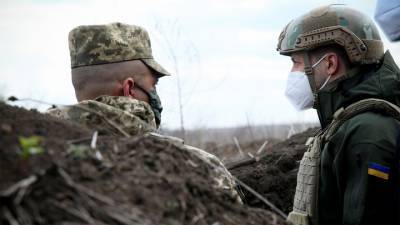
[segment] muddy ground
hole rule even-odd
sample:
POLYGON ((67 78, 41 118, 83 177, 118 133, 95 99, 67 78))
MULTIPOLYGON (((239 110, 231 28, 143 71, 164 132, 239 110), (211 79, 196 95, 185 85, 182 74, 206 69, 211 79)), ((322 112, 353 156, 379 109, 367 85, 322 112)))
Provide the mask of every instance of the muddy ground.
MULTIPOLYGON (((287 214, 291 211, 292 207, 296 184, 296 180, 299 163, 305 150, 305 144, 308 138, 313 136, 318 130, 318 128, 313 128, 299 134, 294 135, 285 141, 278 143, 266 148, 265 153, 257 158, 250 158, 236 162, 230 163, 226 165, 231 173, 243 182, 251 187, 271 202, 277 207, 287 214)), ((247 205, 260 208, 269 208, 258 198, 243 188, 244 196, 244 201, 247 205)))
MULTIPOLYGON (((37 112, 9 106, 0 102, 0 224, 119 224, 211 224, 215 225, 230 224, 286 224, 280 217, 268 210, 254 208, 237 203, 231 196, 222 191, 218 191, 210 186, 212 170, 199 159, 175 144, 150 136, 144 136, 129 138, 122 138, 105 135, 99 129, 85 127, 78 124, 51 118, 37 112), (100 131, 97 140, 93 136, 95 129, 100 131)), ((238 177, 252 185, 259 182, 263 184, 269 182, 275 187, 276 181, 265 179, 256 180, 257 176, 252 172, 251 179, 246 179, 242 176, 251 176, 247 173, 253 170, 253 166, 240 166, 232 170, 238 177)), ((294 170, 295 165, 287 159, 274 160, 280 169, 284 167, 286 171, 294 170)), ((258 172, 258 177, 262 179, 264 171, 270 173, 269 167, 262 164, 253 164, 258 172)), ((257 205, 257 201, 246 195, 246 201, 251 205, 257 205)), ((267 156, 259 162, 271 162, 267 156)), ((276 173, 284 173, 280 170, 276 173)))

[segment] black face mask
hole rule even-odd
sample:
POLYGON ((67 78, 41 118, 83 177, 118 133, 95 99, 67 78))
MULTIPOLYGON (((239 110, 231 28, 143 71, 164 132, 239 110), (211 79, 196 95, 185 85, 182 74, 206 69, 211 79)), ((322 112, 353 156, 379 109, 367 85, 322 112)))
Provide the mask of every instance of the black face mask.
POLYGON ((161 113, 163 109, 160 98, 159 97, 157 93, 156 89, 149 91, 146 90, 139 85, 137 84, 134 85, 137 87, 147 95, 149 99, 149 105, 150 105, 155 116, 157 126, 158 128, 161 122, 161 113))

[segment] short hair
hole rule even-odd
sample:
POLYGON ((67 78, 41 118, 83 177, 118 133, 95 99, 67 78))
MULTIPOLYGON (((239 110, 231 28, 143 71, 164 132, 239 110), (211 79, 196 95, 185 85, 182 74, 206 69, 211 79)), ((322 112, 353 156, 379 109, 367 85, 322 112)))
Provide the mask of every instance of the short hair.
POLYGON ((346 69, 350 69, 354 67, 354 66, 353 62, 352 64, 344 48, 338 45, 334 44, 332 45, 325 46, 312 50, 310 53, 310 55, 317 57, 315 58, 320 58, 324 56, 326 54, 330 52, 332 52, 338 55, 339 56, 339 60, 343 63, 346 69))
POLYGON ((136 82, 141 80, 143 78, 142 74, 144 70, 139 67, 142 66, 149 68, 139 60, 134 60, 132 61, 128 61, 115 63, 86 66, 75 68, 71 70, 72 81, 77 97, 89 90, 97 95, 110 95, 114 84, 115 86, 117 82, 121 82, 128 77, 132 77, 136 82))

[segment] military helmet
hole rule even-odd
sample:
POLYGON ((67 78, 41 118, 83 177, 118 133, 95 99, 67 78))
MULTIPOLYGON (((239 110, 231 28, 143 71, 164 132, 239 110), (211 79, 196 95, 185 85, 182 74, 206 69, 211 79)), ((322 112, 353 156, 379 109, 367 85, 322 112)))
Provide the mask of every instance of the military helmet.
POLYGON ((370 18, 358 11, 342 5, 329 5, 317 8, 302 16, 290 22, 280 34, 277 50, 284 55, 289 55, 295 52, 304 51, 308 51, 325 46, 335 44, 343 47, 352 64, 369 64, 378 63, 384 54, 383 44, 376 26, 370 18))

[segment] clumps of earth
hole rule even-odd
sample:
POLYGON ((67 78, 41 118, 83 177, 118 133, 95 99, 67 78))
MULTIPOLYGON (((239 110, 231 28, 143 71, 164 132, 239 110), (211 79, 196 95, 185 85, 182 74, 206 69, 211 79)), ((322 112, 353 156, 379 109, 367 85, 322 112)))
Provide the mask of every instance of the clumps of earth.
MULTIPOLYGON (((243 190, 245 204, 240 204, 231 195, 210 186, 212 173, 211 168, 189 152, 183 150, 181 146, 155 137, 147 135, 125 138, 107 135, 94 127, 89 128, 76 123, 57 119, 32 111, 0 103, 0 224, 11 225, 61 224, 66 225, 91 224, 163 224, 181 225, 263 224, 287 224, 281 217, 269 210, 251 194, 243 190)), ((287 212, 291 203, 290 196, 283 193, 292 193, 295 182, 292 178, 296 174, 297 163, 304 148, 292 152, 292 147, 303 144, 297 143, 287 143, 288 148, 279 149, 279 143, 257 162, 240 163, 230 167, 233 174, 268 198, 279 208, 287 212)))
MULTIPOLYGON (((313 136, 318 132, 318 128, 311 128, 300 134, 296 134, 284 141, 273 145, 265 150, 264 154, 257 158, 251 158, 240 161, 227 164, 226 166, 231 173, 240 180, 252 188, 258 193, 268 200, 285 213, 288 214, 292 209, 296 185, 297 175, 300 161, 306 149, 305 144, 308 138, 313 136)), ((269 207, 247 190, 243 188, 243 200, 245 204, 253 207, 269 209, 269 207)))

